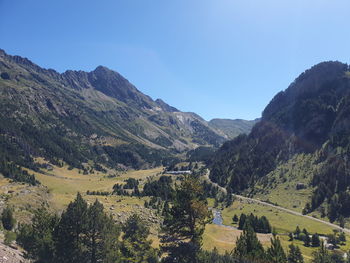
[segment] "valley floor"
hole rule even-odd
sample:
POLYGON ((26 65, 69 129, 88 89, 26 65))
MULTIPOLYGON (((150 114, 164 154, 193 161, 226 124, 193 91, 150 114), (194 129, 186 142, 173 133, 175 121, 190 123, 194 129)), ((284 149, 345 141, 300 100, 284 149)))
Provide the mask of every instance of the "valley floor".
MULTIPOLYGON (((231 206, 222 210, 223 224, 230 226, 234 226, 232 219, 235 214, 239 216, 243 213, 248 214, 252 213, 257 216, 266 216, 280 239, 285 250, 288 251, 288 246, 293 243, 299 246, 306 260, 307 261, 311 260, 313 252, 319 248, 305 247, 302 241, 298 240, 289 241, 288 234, 295 231, 295 230, 298 225, 301 230, 305 228, 312 234, 317 233, 322 236, 325 236, 332 233, 340 227, 335 228, 332 224, 327 224, 328 222, 317 220, 313 220, 316 218, 300 215, 292 211, 286 210, 280 207, 276 207, 260 202, 256 202, 259 200, 252 200, 245 198, 238 199, 238 197, 231 206)), ((344 245, 340 246, 340 250, 344 253, 349 251, 350 247, 349 241, 344 245)), ((350 236, 348 232, 346 232, 346 239, 350 241, 350 236)))
MULTIPOLYGON (((132 178, 140 180, 140 190, 147 181, 161 176, 163 167, 153 169, 123 172, 117 171, 111 171, 107 174, 95 171, 89 174, 83 174, 77 169, 70 170, 66 167, 59 167, 53 166, 48 170, 44 170, 40 173, 31 171, 41 183, 41 186, 29 186, 24 184, 11 182, 7 179, 0 179, 0 203, 3 207, 6 202, 15 208, 15 214, 19 222, 28 222, 30 218, 29 211, 44 205, 48 207, 53 211, 62 211, 75 197, 77 192, 81 193, 86 200, 91 204, 96 198, 102 203, 107 211, 112 214, 116 221, 123 222, 135 212, 144 219, 150 227, 153 246, 158 247, 159 243, 158 235, 161 218, 155 209, 144 207, 145 201, 149 201, 149 197, 135 197, 112 195, 88 195, 86 191, 104 191, 111 192, 114 184, 118 183, 123 184, 125 179, 132 178)), ((288 233, 293 232, 297 226, 305 228, 311 233, 316 233, 324 235, 332 233, 334 229, 339 229, 339 227, 324 221, 309 216, 305 216, 295 211, 272 205, 262 201, 241 196, 236 196, 234 203, 229 207, 222 210, 223 225, 210 224, 206 226, 203 243, 204 250, 212 250, 215 246, 220 253, 231 252, 235 246, 235 243, 242 231, 232 228, 232 218, 235 214, 239 216, 243 213, 248 214, 253 213, 258 216, 266 216, 278 234, 286 251, 291 243, 288 237, 288 233)), ((312 253, 318 248, 304 247, 301 241, 296 240, 292 241, 299 246, 307 261, 311 260, 312 253)), ((270 246, 271 234, 257 234, 264 247, 270 246)), ((339 247, 344 252, 350 249, 349 242, 344 246, 339 247)), ((209 200, 209 205, 214 206, 213 200, 209 200)), ((350 240, 349 230, 347 230, 347 239, 350 240)))

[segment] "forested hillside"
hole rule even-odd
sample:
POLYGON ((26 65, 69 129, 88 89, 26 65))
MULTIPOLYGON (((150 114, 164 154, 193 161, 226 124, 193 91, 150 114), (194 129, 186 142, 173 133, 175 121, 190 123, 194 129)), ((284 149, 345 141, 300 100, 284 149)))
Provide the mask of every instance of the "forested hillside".
MULTIPOLYGON (((144 168, 166 164, 180 154, 199 146, 218 147, 230 137, 223 131, 209 125, 206 121, 196 114, 182 112, 159 99, 153 100, 139 91, 126 79, 116 72, 101 66, 90 72, 76 71, 69 70, 61 74, 51 69, 44 69, 36 65, 29 60, 18 56, 11 56, 0 50, 0 154, 1 171, 5 174, 8 169, 4 164, 11 163, 36 170, 38 167, 34 165, 32 157, 44 157, 53 164, 59 165, 63 162, 73 167, 87 169, 86 164, 95 169, 102 169, 101 164, 107 167, 144 168)), ((23 180, 34 183, 33 179, 23 180)), ((24 177, 18 173, 18 177, 24 177)))
POLYGON ((265 180, 265 186, 269 185, 266 176, 271 172, 275 170, 277 166, 286 162, 297 154, 306 153, 314 155, 316 159, 313 165, 321 166, 313 175, 308 187, 313 189, 312 198, 303 211, 307 213, 319 208, 327 214, 331 221, 350 215, 350 194, 348 190, 350 186, 349 154, 350 142, 350 74, 348 65, 338 62, 323 62, 302 73, 286 90, 279 93, 275 96, 263 112, 261 121, 255 125, 249 135, 240 135, 235 139, 224 144, 218 151, 214 158, 210 178, 214 181, 237 193, 253 191, 256 183, 265 180))

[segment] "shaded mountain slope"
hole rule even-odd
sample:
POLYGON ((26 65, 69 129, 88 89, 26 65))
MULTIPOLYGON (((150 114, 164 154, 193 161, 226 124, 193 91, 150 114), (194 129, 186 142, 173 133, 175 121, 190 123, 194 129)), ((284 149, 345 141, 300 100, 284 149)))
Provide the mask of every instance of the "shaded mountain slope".
MULTIPOLYGON (((249 135, 241 135, 232 141, 226 142, 218 151, 214 159, 210 178, 221 185, 227 187, 236 192, 241 192, 249 189, 254 192, 254 187, 258 181, 260 186, 265 177, 279 165, 289 161, 295 154, 308 153, 313 154, 316 158, 315 165, 321 166, 319 172, 313 175, 310 186, 315 188, 310 203, 305 208, 305 212, 309 212, 320 207, 325 201, 328 216, 333 220, 341 215, 349 216, 348 212, 350 196, 347 189, 350 185, 349 158, 350 110, 350 78, 348 65, 337 62, 323 62, 302 73, 286 90, 279 93, 275 96, 263 112, 261 121, 255 125, 249 135), (332 209, 332 201, 337 204, 338 209, 332 209), (332 210, 337 210, 334 216, 332 210)), ((269 185, 268 181, 263 185, 269 185)))

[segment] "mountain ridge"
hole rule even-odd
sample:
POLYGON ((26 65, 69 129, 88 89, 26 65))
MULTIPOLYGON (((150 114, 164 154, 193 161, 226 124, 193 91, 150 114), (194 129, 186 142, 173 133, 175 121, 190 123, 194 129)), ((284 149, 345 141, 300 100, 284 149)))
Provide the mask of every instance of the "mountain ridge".
MULTIPOLYGON (((290 173, 288 169, 293 169, 293 165, 282 166, 294 157, 309 153, 313 162, 309 163, 309 170, 313 171, 307 186, 312 194, 310 200, 306 203, 303 211, 307 213, 318 210, 325 214, 333 221, 342 216, 350 216, 350 195, 348 189, 350 185, 349 161, 348 157, 350 148, 350 90, 349 65, 338 62, 323 62, 302 73, 286 90, 277 94, 266 107, 263 112, 261 121, 254 125, 251 132, 247 135, 240 135, 236 138, 223 144, 214 158, 210 178, 214 181, 234 192, 239 193, 244 192, 249 195, 254 195, 261 191, 276 187, 276 176, 283 176, 290 173), (279 166, 284 172, 276 171, 279 166), (314 166, 319 168, 313 170, 314 166), (258 185, 260 190, 256 189, 258 185)), ((296 164, 297 169, 307 169, 302 165, 296 164)), ((299 160, 303 161, 303 158, 294 158, 299 160)), ((281 181, 289 179, 283 177, 281 181)))
POLYGON ((99 66, 90 72, 71 70, 60 73, 52 69, 44 69, 27 59, 19 56, 7 55, 4 50, 0 50, 0 95, 2 110, 0 116, 2 123, 6 123, 0 130, 0 136, 4 144, 3 149, 3 158, 19 161, 19 165, 26 166, 30 165, 32 156, 39 156, 47 158, 52 162, 58 163, 62 160, 70 165, 79 167, 91 160, 95 166, 100 163, 109 166, 123 165, 127 167, 142 168, 159 165, 170 160, 183 152, 202 146, 219 147, 228 137, 224 132, 211 126, 197 114, 182 112, 159 99, 155 101, 140 91, 122 75, 103 66, 99 66), (22 154, 17 158, 13 155, 16 151, 22 154), (9 141, 10 137, 15 143, 9 141))

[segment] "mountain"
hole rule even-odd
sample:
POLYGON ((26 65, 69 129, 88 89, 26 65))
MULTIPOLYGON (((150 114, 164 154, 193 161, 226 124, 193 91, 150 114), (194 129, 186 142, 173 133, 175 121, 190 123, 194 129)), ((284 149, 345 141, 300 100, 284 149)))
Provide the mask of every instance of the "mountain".
MULTIPOLYGON (((288 175, 295 175, 296 171, 304 175, 300 178, 309 176, 306 185, 310 190, 310 197, 302 211, 307 213, 317 210, 322 214, 327 214, 331 221, 346 216, 350 216, 350 171, 350 161, 348 157, 350 149, 350 73, 348 65, 338 62, 323 62, 302 73, 286 90, 279 93, 274 97, 264 110, 260 121, 256 123, 248 135, 240 135, 236 138, 223 144, 214 157, 210 177, 214 181, 227 188, 231 191, 255 195, 262 191, 268 192, 279 186, 277 182, 285 182, 289 180, 288 175)), ((299 182, 294 180, 289 183, 295 187, 299 182)))
POLYGON ((255 123, 257 123, 260 119, 250 120, 234 119, 236 120, 228 119, 220 119, 216 118, 209 121, 209 126, 217 130, 221 130, 223 134, 227 135, 229 139, 233 139, 234 138, 240 134, 248 134, 251 130, 255 123))
POLYGON ((0 163, 13 163, 34 169, 33 157, 43 157, 55 164, 59 164, 63 161, 73 167, 82 167, 89 163, 96 169, 101 169, 100 165, 111 167, 123 166, 137 168, 154 166, 169 162, 180 153, 202 146, 209 147, 218 147, 231 136, 212 126, 195 113, 183 112, 167 104, 160 99, 154 100, 141 92, 120 74, 105 67, 101 66, 90 72, 68 70, 61 74, 51 69, 43 69, 29 60, 18 56, 10 56, 0 49, 0 163))

